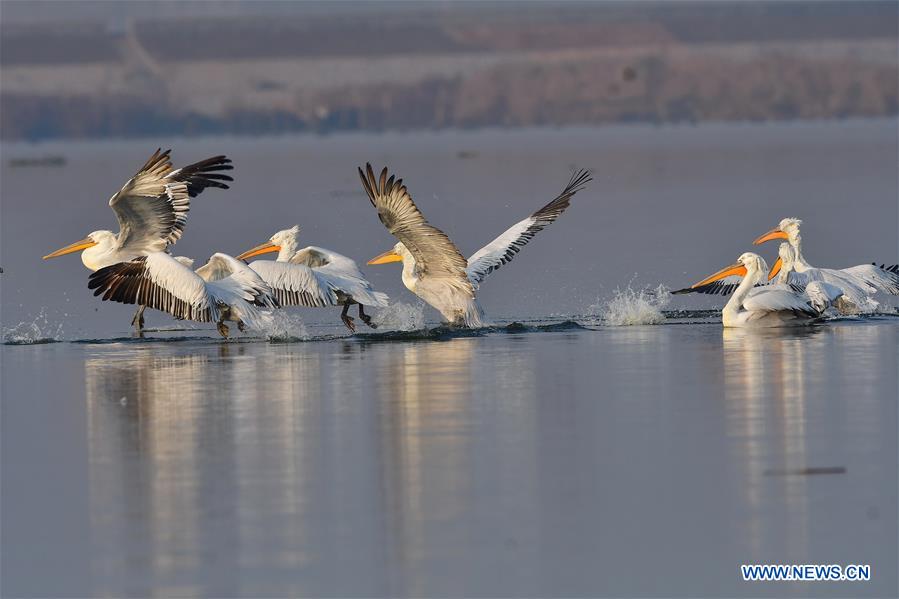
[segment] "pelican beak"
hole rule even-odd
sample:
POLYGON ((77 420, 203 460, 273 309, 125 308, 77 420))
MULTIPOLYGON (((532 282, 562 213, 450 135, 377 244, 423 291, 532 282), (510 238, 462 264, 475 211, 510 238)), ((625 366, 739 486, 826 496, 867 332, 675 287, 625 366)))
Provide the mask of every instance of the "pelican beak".
POLYGON ((775 228, 761 236, 754 241, 754 245, 759 245, 768 241, 779 239, 788 239, 788 234, 778 228, 775 228))
POLYGON ((747 272, 746 267, 739 263, 735 263, 721 270, 701 281, 693 285, 691 288, 697 288, 732 275, 745 276, 747 272))
POLYGON ((44 261, 45 260, 82 250, 95 246, 98 243, 89 238, 86 238, 57 250, 43 257, 44 261))
POLYGON ((384 264, 394 262, 402 262, 402 257, 393 250, 389 250, 369 260, 367 264, 370 265, 384 264))
POLYGON ((236 259, 241 260, 245 260, 249 258, 267 253, 276 252, 280 252, 281 247, 270 242, 266 242, 255 247, 237 256, 236 259))
POLYGON ((780 271, 782 267, 782 258, 777 258, 772 267, 769 273, 768 278, 769 281, 773 279, 780 271))

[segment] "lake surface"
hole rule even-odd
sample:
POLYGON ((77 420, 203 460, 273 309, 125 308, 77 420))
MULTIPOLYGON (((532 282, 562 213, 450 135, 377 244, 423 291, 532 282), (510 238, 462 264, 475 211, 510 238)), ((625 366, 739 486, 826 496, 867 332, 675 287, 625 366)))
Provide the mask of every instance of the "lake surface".
MULTIPOLYGON (((758 332, 725 331, 713 312, 722 299, 678 297, 643 290, 686 285, 731 262, 784 216, 801 216, 809 261, 822 266, 844 266, 899 257, 895 120, 794 125, 612 128, 392 135, 3 145, 0 304, 6 344, 1 347, 2 596, 704 596, 897 596, 899 329, 895 298, 883 298, 883 316, 840 320, 805 329, 758 332), (465 335, 435 328, 435 317, 401 287, 398 267, 367 267, 365 271, 396 303, 378 316, 382 329, 348 337, 334 310, 297 311, 272 330, 220 340, 208 325, 187 326, 153 313, 145 340, 129 338, 131 307, 97 302, 86 289, 86 270, 73 255, 42 263, 40 256, 99 228, 116 226, 105 201, 157 145, 174 146, 176 165, 225 151, 237 164, 233 190, 200 196, 176 253, 204 258, 214 251, 239 252, 298 222, 308 243, 332 247, 364 262, 394 243, 361 193, 354 167, 361 163, 388 164, 404 177, 423 212, 469 253, 558 193, 573 166, 592 167, 597 179, 559 220, 482 286, 481 302, 498 327, 465 335), (862 583, 746 583, 739 573, 743 563, 871 564, 873 580, 862 583), (10 158, 61 156, 62 167, 10 167, 10 158)), ((754 248, 772 262, 775 246, 754 248)))

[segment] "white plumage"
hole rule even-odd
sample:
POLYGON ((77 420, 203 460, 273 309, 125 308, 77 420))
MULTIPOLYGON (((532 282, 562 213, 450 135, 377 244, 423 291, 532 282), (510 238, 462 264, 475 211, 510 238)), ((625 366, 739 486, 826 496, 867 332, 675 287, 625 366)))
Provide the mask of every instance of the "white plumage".
POLYGON ((855 314, 875 311, 879 304, 870 295, 876 290, 859 279, 846 274, 842 271, 834 270, 827 272, 823 269, 808 267, 802 272, 796 271, 796 258, 795 251, 789 243, 783 243, 779 245, 778 258, 772 267, 769 278, 783 284, 788 284, 799 290, 807 290, 811 282, 818 282, 839 291, 841 295, 839 301, 834 301, 834 306, 841 314, 855 314))

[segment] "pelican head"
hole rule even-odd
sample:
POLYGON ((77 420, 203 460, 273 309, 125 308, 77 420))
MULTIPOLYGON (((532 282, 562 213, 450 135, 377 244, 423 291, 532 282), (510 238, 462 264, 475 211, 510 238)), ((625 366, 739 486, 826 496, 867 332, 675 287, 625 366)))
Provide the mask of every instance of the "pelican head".
POLYGON ((753 285, 764 276, 767 274, 768 268, 766 263, 763 258, 756 254, 751 252, 744 252, 737 260, 737 262, 722 269, 692 286, 693 288, 700 287, 725 278, 729 276, 738 276, 751 279, 753 285))
POLYGON ((795 244, 800 238, 800 226, 802 221, 796 218, 783 218, 778 225, 778 226, 761 236, 754 241, 754 245, 759 245, 768 241, 779 239, 789 240, 791 244, 795 244))
POLYGON ((398 242, 392 249, 377 256, 368 261, 369 266, 370 265, 384 264, 394 262, 404 262, 408 259, 412 259, 412 255, 402 242, 398 242))
POLYGON ((92 270, 96 270, 105 264, 102 260, 103 255, 115 250, 117 240, 116 236, 113 232, 106 230, 93 231, 85 238, 57 250, 43 257, 44 261, 45 260, 80 251, 83 252, 81 257, 84 264, 92 270))
POLYGON ((289 229, 282 230, 271 236, 270 240, 251 249, 237 256, 236 259, 240 260, 244 260, 267 253, 275 252, 279 252, 279 259, 287 259, 295 253, 298 246, 298 242, 300 229, 297 224, 289 229))

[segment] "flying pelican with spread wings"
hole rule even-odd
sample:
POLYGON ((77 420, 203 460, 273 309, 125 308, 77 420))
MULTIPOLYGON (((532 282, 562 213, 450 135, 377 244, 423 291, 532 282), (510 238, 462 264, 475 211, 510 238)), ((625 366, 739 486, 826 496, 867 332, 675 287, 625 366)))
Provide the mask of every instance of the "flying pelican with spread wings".
MULTIPOLYGON (((139 170, 108 202, 118 221, 120 230, 118 234, 105 230, 92 231, 87 237, 44 256, 45 260, 80 251, 83 264, 93 272, 106 266, 130 261, 138 257, 165 251, 181 237, 185 226, 191 197, 195 197, 209 187, 227 189, 232 177, 221 173, 232 169, 231 160, 223 155, 214 157, 174 170, 170 157, 171 150, 158 149, 139 170)), ((143 305, 137 311, 132 323, 139 333, 143 324, 143 305)))
POLYGON ((248 264, 271 288, 282 307, 291 306, 317 307, 342 306, 341 318, 348 330, 355 332, 354 319, 347 314, 350 306, 357 304, 360 319, 372 328, 378 328, 364 311, 364 306, 385 307, 390 303, 386 294, 374 290, 371 284, 361 273, 355 261, 331 250, 314 246, 299 248, 299 225, 276 233, 268 241, 237 256, 238 261, 268 253, 278 252, 277 260, 258 260, 248 264))
POLYGON ((417 207, 402 180, 389 175, 386 167, 377 179, 371 166, 367 163, 365 172, 360 167, 359 174, 364 188, 382 223, 399 241, 392 249, 370 260, 367 264, 403 263, 402 280, 405 286, 437 310, 449 324, 474 328, 486 326, 485 316, 476 299, 477 288, 488 275, 510 261, 538 232, 553 222, 568 208, 570 199, 593 179, 588 170, 580 170, 574 173, 561 194, 527 218, 515 224, 467 260, 445 233, 428 222, 417 207))

